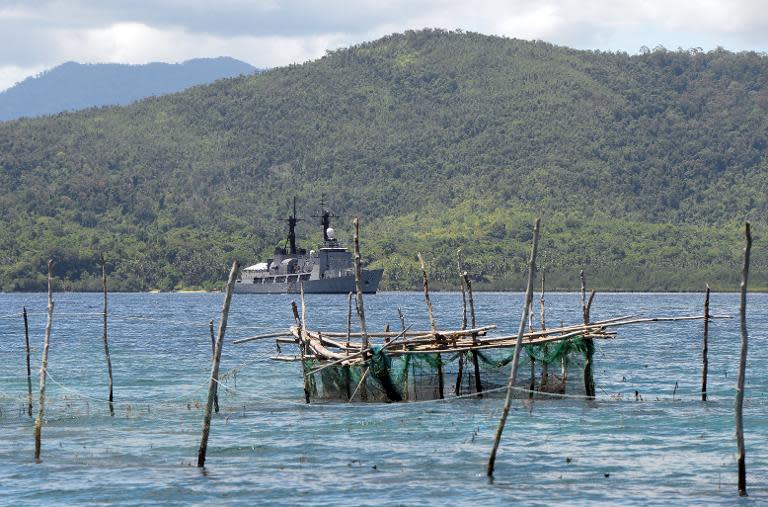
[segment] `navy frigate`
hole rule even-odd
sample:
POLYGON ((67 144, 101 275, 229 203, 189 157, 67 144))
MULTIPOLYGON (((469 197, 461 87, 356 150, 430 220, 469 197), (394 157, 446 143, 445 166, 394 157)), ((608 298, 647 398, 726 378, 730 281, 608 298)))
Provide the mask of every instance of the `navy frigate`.
MULTIPOLYGON (((288 237, 286 246, 276 249, 274 258, 243 268, 233 290, 237 293, 254 293, 265 294, 298 293, 302 284, 305 293, 344 293, 355 292, 354 262, 351 253, 336 239, 334 230, 330 224, 331 213, 322 205, 318 217, 323 228, 323 243, 316 251, 297 248, 295 228, 299 220, 296 216, 296 207, 294 198, 292 215, 288 217, 288 237)), ((361 268, 361 285, 364 293, 376 293, 384 269, 361 268)))

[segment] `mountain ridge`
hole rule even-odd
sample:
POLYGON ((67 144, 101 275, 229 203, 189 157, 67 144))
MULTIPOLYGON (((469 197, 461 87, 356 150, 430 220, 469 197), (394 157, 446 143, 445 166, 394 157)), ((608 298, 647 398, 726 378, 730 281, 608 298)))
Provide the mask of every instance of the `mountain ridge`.
MULTIPOLYGON (((0 214, 9 227, 5 236, 0 230, 0 285, 7 290, 41 289, 45 259, 59 258, 58 273, 70 288, 97 287, 98 271, 94 260, 101 251, 109 252, 114 285, 125 290, 217 286, 233 256, 245 263, 269 254, 281 237, 291 195, 312 206, 323 194, 340 216, 364 216, 363 245, 374 265, 386 268, 382 288, 413 288, 419 284, 415 252, 426 254, 436 286, 455 287, 455 250, 461 246, 479 287, 519 289, 532 216, 543 216, 543 258, 554 288, 577 288, 577 270, 584 268, 597 289, 688 290, 708 283, 725 289, 735 283, 740 249, 739 222, 752 217, 758 237, 768 205, 768 58, 752 53, 659 50, 643 55, 581 51, 546 44, 467 33, 424 30, 394 35, 327 54, 318 60, 197 87, 173 95, 145 99, 126 107, 99 109, 0 124, 0 214), (51 198, 34 199, 38 191, 51 198)), ((768 286, 762 246, 755 242, 754 286, 768 286)), ((319 239, 316 229, 305 222, 300 233, 309 248, 319 239)), ((343 222, 335 227, 344 238, 348 229, 343 222)))
POLYGON ((249 64, 229 57, 193 59, 174 64, 159 62, 137 65, 110 63, 83 64, 69 61, 25 79, 0 93, 0 121, 6 121, 22 117, 34 117, 101 106, 124 105, 146 97, 176 92, 197 85, 210 83, 219 79, 252 73, 258 69, 249 64))

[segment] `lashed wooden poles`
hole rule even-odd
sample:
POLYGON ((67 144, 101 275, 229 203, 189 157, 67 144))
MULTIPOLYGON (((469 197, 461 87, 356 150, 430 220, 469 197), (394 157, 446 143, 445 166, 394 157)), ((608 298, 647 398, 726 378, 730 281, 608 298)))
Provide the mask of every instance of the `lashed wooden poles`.
POLYGON ((745 234, 746 242, 744 250, 744 261, 742 271, 742 280, 740 288, 740 314, 741 344, 735 404, 736 432, 738 455, 738 491, 740 496, 747 496, 746 481, 745 447, 743 425, 743 408, 746 362, 747 362, 748 336, 746 317, 747 289, 752 239, 750 227, 750 222, 745 223, 745 234))
POLYGON ((32 417, 32 390, 31 371, 30 352, 29 335, 28 316, 26 307, 23 307, 22 315, 23 315, 25 338, 26 361, 28 392, 28 416, 32 417))
MULTIPOLYGON (((462 275, 467 291, 472 329, 477 328, 473 295, 471 283, 468 273, 465 270, 462 275)), ((482 392, 483 390, 477 351, 471 351, 473 364, 476 390, 479 399, 483 397, 482 392)), ((477 342, 477 334, 472 334, 472 342, 474 346, 477 342)))
MULTIPOLYGON (((209 330, 211 343, 212 357, 212 362, 215 357, 215 343, 214 326, 214 322, 212 318, 209 322, 209 330)), ((214 395, 214 409, 215 413, 219 413, 218 393, 216 389, 216 393, 214 395)))
POLYGON ((226 288, 226 292, 219 324, 218 333, 209 382, 208 394, 203 423, 200 447, 199 448, 197 466, 200 468, 204 467, 210 428, 213 405, 218 379, 218 375, 229 311, 236 278, 239 267, 239 263, 236 259, 232 265, 226 288))
MULTIPOLYGON (((440 341, 437 334, 437 328, 436 321, 433 314, 433 310, 429 293, 429 285, 428 276, 425 267, 424 261, 420 253, 417 254, 423 278, 423 287, 426 304, 430 321, 431 331, 436 341, 440 341)), ((442 363, 442 358, 439 352, 437 354, 438 399, 444 399, 444 381, 442 363)))
POLYGON ((704 307, 704 325, 702 351, 702 386, 701 391, 702 401, 707 401, 707 387, 708 365, 708 342, 709 320, 710 286, 707 283, 706 288, 704 307))
POLYGON ((52 294, 52 280, 53 260, 49 260, 47 265, 48 269, 48 296, 47 319, 41 363, 39 387, 39 401, 38 414, 34 424, 35 438, 35 461, 40 464, 41 444, 41 435, 42 423, 44 415, 45 395, 45 382, 47 373, 49 345, 52 327, 52 323, 54 304, 52 294))
POLYGON ((102 269, 103 297, 103 332, 102 336, 104 347, 105 357, 108 374, 108 395, 110 415, 114 417, 113 392, 113 383, 112 368, 108 342, 108 332, 107 328, 108 314, 108 296, 106 270, 106 262, 103 252, 100 257, 102 269))
MULTIPOLYGON (((594 342, 591 338, 584 337, 585 351, 585 362, 583 370, 585 393, 588 399, 594 399, 595 395, 594 375, 593 370, 594 342)), ((585 325, 588 325, 590 321, 590 312, 591 306, 596 292, 592 290, 588 301, 586 299, 586 284, 584 272, 582 269, 580 272, 581 288, 581 296, 583 319, 585 325)))
MULTIPOLYGON (((461 288, 463 308, 461 330, 465 330, 467 326, 467 304, 466 291, 462 274, 463 271, 462 266, 461 250, 460 247, 457 251, 457 265, 460 284, 461 288)), ((461 386, 463 378, 464 354, 460 353, 458 360, 458 370, 454 392, 457 397, 461 394, 461 386)))
POLYGON ((299 348, 304 391, 306 404, 310 404, 310 394, 308 373, 305 364, 305 348, 306 346, 305 333, 295 300, 292 300, 291 305, 296 325, 298 329, 299 344, 299 348))
POLYGON ((533 284, 536 267, 536 257, 539 237, 540 223, 540 218, 535 219, 531 255, 528 265, 528 278, 527 282, 524 306, 518 332, 517 340, 514 353, 511 372, 507 386, 506 396, 501 418, 496 433, 493 445, 487 466, 487 476, 492 479, 495 466, 495 460, 501 438, 511 405, 512 393, 516 379, 525 325, 532 299, 533 291, 533 284))

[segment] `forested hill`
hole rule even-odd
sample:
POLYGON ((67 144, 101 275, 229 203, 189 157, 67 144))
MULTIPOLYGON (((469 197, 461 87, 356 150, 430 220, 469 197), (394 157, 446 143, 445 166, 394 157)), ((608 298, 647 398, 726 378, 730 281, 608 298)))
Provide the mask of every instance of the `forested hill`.
POLYGON ((253 73, 256 69, 247 63, 227 57, 188 60, 180 64, 154 63, 142 65, 108 64, 84 64, 69 62, 55 67, 37 76, 30 77, 0 93, 0 121, 24 117, 31 117, 106 105, 124 105, 146 97, 179 91, 195 85, 209 83, 219 79, 253 73))
POLYGON ((120 108, 114 107, 0 124, 0 286, 6 290, 42 289, 45 260, 52 256, 67 288, 97 287, 97 254, 107 252, 113 288, 132 289, 220 286, 232 257, 248 263, 270 252, 283 237, 290 196, 296 195, 307 219, 298 230, 308 248, 320 241, 320 230, 311 217, 322 195, 339 217, 334 228, 345 234, 355 213, 363 217, 363 254, 385 269, 384 288, 407 288, 419 285, 415 253, 425 254, 436 286, 455 287, 455 251, 460 246, 479 287, 520 289, 533 216, 543 217, 542 263, 551 287, 576 288, 578 269, 585 269, 593 286, 603 289, 699 289, 707 282, 719 289, 738 288, 743 219, 752 219, 756 237, 750 285, 768 287, 766 248, 761 240, 768 203, 768 57, 750 53, 657 50, 640 55, 578 51, 546 44, 473 34, 425 30, 392 36, 328 54, 316 61, 223 81, 120 108))

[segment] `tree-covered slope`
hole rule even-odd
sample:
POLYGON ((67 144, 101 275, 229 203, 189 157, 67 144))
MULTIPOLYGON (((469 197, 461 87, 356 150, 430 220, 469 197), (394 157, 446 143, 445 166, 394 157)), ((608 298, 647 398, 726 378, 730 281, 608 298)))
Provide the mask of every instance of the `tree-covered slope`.
POLYGON ((22 117, 33 117, 106 105, 125 105, 145 97, 176 92, 196 85, 210 83, 219 79, 254 73, 256 69, 247 63, 227 57, 195 59, 176 64, 154 63, 139 65, 113 64, 83 64, 68 62, 25 80, 0 93, 0 122, 22 117))
MULTIPOLYGON (((116 285, 125 289, 216 285, 233 255, 246 263, 271 250, 282 237, 289 196, 296 195, 310 213, 322 195, 342 218, 336 228, 344 232, 353 213, 363 216, 365 246, 374 264, 385 266, 385 288, 406 288, 418 284, 414 254, 420 249, 430 261, 437 283, 452 284, 455 249, 460 245, 479 280, 489 287, 519 287, 522 257, 534 213, 544 217, 545 268, 550 267, 556 287, 575 286, 574 273, 583 267, 602 289, 696 289, 706 282, 729 288, 739 267, 739 220, 753 219, 758 236, 768 207, 768 58, 753 53, 657 51, 639 56, 571 50, 546 44, 463 33, 420 30, 329 53, 320 60, 220 82, 130 105, 0 124, 0 217, 7 226, 0 234, 0 285, 7 290, 41 288, 44 262, 51 255, 59 260, 57 271, 73 288, 94 285, 97 252, 108 251, 116 285)), ((757 241, 753 281, 768 286, 762 246, 757 241)), ((319 238, 318 229, 305 221, 300 232, 311 247, 319 238)))

